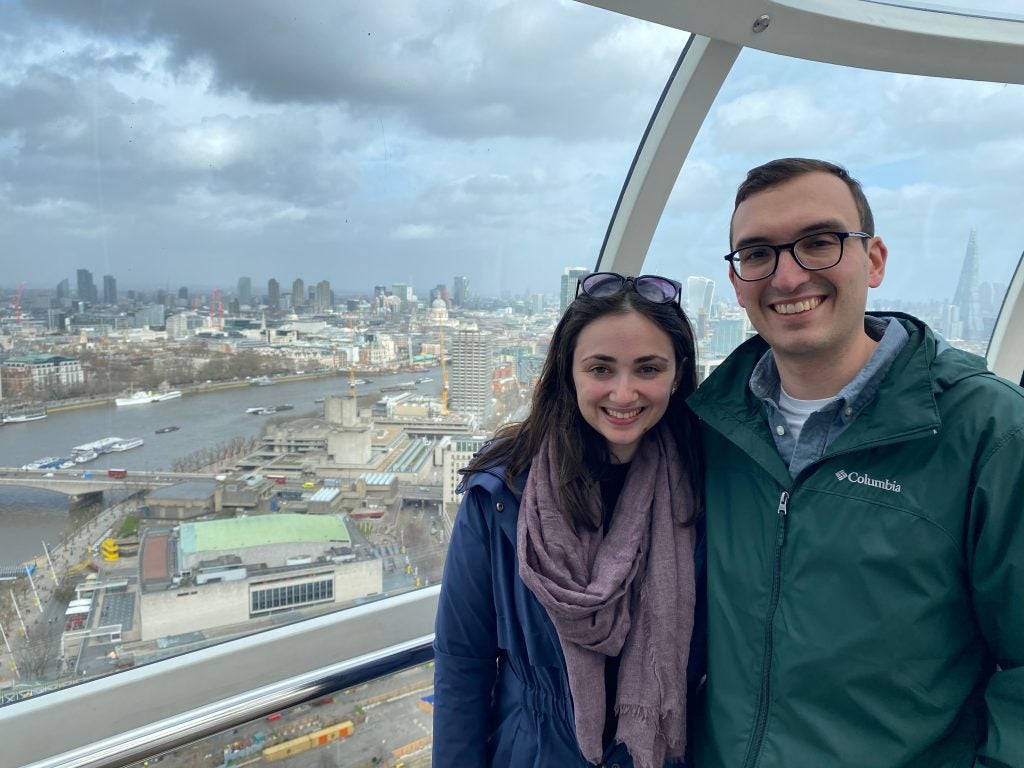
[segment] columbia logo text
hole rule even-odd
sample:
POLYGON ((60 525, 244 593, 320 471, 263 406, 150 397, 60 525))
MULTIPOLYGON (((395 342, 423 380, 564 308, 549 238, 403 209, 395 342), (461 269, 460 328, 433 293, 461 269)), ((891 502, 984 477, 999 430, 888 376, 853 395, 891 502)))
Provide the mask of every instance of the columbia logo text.
POLYGON ((854 471, 850 472, 844 470, 840 470, 834 474, 839 481, 847 480, 845 481, 856 484, 865 485, 896 493, 901 493, 901 487, 899 483, 889 479, 879 479, 871 477, 867 474, 854 471))

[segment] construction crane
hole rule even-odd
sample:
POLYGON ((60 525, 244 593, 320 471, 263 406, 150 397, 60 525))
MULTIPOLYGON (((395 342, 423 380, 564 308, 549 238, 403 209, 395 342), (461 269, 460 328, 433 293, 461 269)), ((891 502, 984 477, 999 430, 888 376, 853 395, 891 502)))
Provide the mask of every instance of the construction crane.
POLYGON ((444 323, 439 323, 440 333, 440 355, 442 380, 441 401, 441 415, 448 415, 448 398, 449 394, 448 383, 448 375, 445 360, 444 323))

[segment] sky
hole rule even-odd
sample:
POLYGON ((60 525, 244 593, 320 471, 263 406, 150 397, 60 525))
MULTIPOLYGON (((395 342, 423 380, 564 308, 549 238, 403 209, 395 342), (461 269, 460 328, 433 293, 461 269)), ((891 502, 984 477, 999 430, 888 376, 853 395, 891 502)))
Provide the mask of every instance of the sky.
MULTIPOLYGON (((365 292, 377 284, 410 283, 420 293, 465 274, 475 295, 555 293, 564 266, 593 267, 625 176, 663 86, 687 39, 686 33, 626 18, 570 0, 360 1, 175 0, 0 0, 0 287, 51 288, 80 268, 117 277, 119 289, 235 290, 239 276, 250 276, 257 294, 275 277, 286 293, 297 276, 308 284, 327 279, 338 295, 365 292)), ((685 163, 644 267, 680 279, 692 274, 724 280, 728 222, 734 190, 748 168, 778 156, 820 156, 844 164, 863 182, 890 251, 889 272, 876 296, 920 301, 952 296, 971 229, 977 230, 982 280, 1008 282, 1022 252, 1020 179, 1024 178, 1024 86, 950 81, 847 69, 742 51, 685 163)))

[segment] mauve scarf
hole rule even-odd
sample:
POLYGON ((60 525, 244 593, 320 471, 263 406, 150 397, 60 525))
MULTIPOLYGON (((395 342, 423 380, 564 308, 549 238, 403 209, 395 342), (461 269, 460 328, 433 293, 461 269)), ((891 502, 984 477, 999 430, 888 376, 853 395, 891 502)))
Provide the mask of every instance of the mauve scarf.
MULTIPOLYGON (((693 514, 692 493, 669 428, 664 423, 645 437, 632 461, 606 536, 602 528, 575 530, 558 507, 556 466, 550 441, 545 441, 531 467, 520 507, 517 533, 520 577, 552 617, 564 654, 575 714, 576 736, 584 758, 597 764, 603 756, 602 734, 606 718, 604 670, 607 658, 621 654, 615 709, 619 716, 615 740, 626 744, 637 768, 661 768, 666 756, 681 757, 685 746, 686 676, 695 600, 694 567, 694 527, 680 524, 693 514)), ((591 503, 602 504, 596 484, 591 503)))

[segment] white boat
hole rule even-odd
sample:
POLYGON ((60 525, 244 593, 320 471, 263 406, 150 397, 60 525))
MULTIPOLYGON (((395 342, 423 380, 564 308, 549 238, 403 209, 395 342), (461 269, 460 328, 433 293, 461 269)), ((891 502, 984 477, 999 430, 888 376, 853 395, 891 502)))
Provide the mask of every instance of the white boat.
POLYGON ((153 402, 161 402, 182 397, 182 392, 178 390, 173 390, 163 393, 158 393, 153 396, 153 402))
POLYGON ((121 441, 111 446, 109 450, 111 451, 120 452, 132 449, 143 445, 145 441, 141 438, 130 438, 121 441))
POLYGON ((127 406, 143 404, 147 404, 153 402, 154 396, 149 390, 141 390, 131 394, 130 396, 116 398, 115 402, 117 406, 127 406))
POLYGON ((21 423, 44 419, 48 416, 44 408, 30 410, 22 410, 6 413, 0 421, 5 424, 10 423, 21 423))
POLYGON ((72 452, 73 455, 83 453, 95 452, 99 454, 108 452, 112 446, 124 442, 124 439, 116 436, 110 436, 96 441, 73 447, 72 452))
POLYGON ((270 377, 266 376, 259 376, 261 377, 256 377, 250 380, 250 385, 255 386, 266 386, 273 385, 274 381, 270 377))
POLYGON ((33 470, 52 467, 57 465, 62 459, 58 457, 47 457, 30 462, 20 468, 23 470, 33 470))
POLYGON ((99 453, 95 450, 79 451, 73 449, 72 456, 73 462, 80 464, 95 460, 99 457, 99 453))

